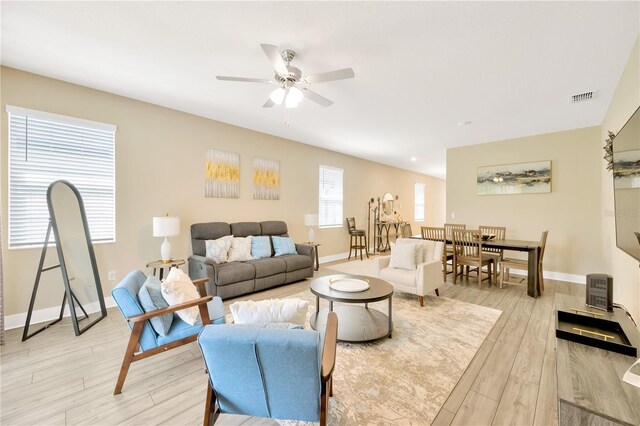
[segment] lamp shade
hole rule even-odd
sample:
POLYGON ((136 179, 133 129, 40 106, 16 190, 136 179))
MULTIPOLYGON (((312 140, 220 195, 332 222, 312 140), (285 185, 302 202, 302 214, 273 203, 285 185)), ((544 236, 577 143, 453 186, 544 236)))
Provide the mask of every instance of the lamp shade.
POLYGON ((305 214, 304 218, 304 222, 305 226, 318 226, 318 215, 316 214, 305 214))
POLYGON ((167 237, 179 235, 180 231, 180 219, 177 217, 173 217, 166 216, 162 217, 153 217, 153 237, 167 237))

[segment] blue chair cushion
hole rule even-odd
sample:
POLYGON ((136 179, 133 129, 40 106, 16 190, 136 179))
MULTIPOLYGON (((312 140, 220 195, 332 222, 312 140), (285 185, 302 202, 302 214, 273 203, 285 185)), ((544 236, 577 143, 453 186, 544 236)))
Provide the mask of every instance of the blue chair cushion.
POLYGON ((295 244, 291 237, 286 237, 272 236, 273 246, 274 246, 275 256, 279 256, 289 254, 297 254, 296 247, 295 249, 295 244))
POLYGON ((271 244, 268 236, 252 236, 251 243, 251 254, 253 259, 267 258, 271 256, 271 244))
POLYGON ((276 328, 238 327, 233 325, 203 327, 198 339, 209 374, 212 386, 215 390, 221 412, 284 419, 311 421, 319 421, 321 383, 320 372, 321 353, 320 336, 318 332, 311 330, 297 330, 276 328))
POLYGON ((194 326, 188 324, 180 319, 179 317, 175 316, 172 324, 170 328, 168 333, 164 336, 158 336, 156 340, 158 346, 162 346, 187 337, 197 334, 201 331, 202 327, 202 323, 200 319, 194 326))
MULTIPOLYGON (((149 312, 168 307, 169 305, 162 296, 161 289, 161 282, 157 277, 150 275, 140 289, 138 293, 138 298, 141 305, 145 312, 149 312)), ((155 317, 149 319, 149 320, 156 333, 161 336, 165 336, 168 332, 171 326, 174 316, 172 312, 155 317)))

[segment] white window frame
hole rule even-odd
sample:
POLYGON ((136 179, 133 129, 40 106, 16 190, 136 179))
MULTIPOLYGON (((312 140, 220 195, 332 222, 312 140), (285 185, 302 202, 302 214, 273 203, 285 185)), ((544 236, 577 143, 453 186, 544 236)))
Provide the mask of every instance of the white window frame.
POLYGON ((414 192, 414 222, 424 222, 425 220, 426 196, 425 197, 426 185, 423 183, 415 183, 414 192))
POLYGON ((319 201, 318 224, 318 228, 338 228, 344 226, 344 220, 343 216, 344 206, 344 170, 342 169, 330 166, 320 165, 319 168, 319 201), (324 189, 325 181, 323 174, 323 170, 339 175, 339 190, 329 196, 325 187, 324 189), (323 211, 326 207, 327 201, 337 201, 337 211, 332 214, 334 217, 332 221, 327 221, 325 218, 325 212, 323 211))
MULTIPOLYGON (((8 187, 8 249, 23 249, 43 247, 49 215, 46 199, 47 188, 54 180, 65 179, 74 184, 82 195, 90 231, 92 227, 98 226, 102 231, 92 233, 99 236, 91 239, 94 244, 116 242, 116 232, 115 139, 116 125, 108 124, 14 106, 6 105, 8 116, 8 187), (17 195, 12 195, 12 188, 32 193, 37 201, 33 206, 17 204, 17 195), (20 228, 24 229, 25 216, 27 221, 33 221, 33 231, 19 236, 20 228), (43 181, 33 180, 33 184, 29 184, 30 177, 43 170, 47 170, 38 177, 43 181), (19 141, 14 141, 12 134, 23 132, 25 136, 19 141), (76 150, 70 147, 69 140, 81 140, 76 150), (38 145, 38 150, 32 151, 32 164, 28 165, 30 148, 38 145), (41 132, 39 137, 32 137, 28 135, 29 130, 36 131, 41 132), (95 168, 71 167, 75 164, 90 164, 95 168), (63 168, 54 159, 56 154, 62 156, 63 168), (13 126, 20 124, 24 121, 24 130, 15 130, 13 126), (96 178, 95 166, 100 166, 101 178, 96 178), (64 136, 59 135, 63 132, 70 135, 65 144, 64 136), (102 154, 95 158, 96 147, 102 154), (55 131, 59 132, 57 137, 50 137, 55 131), (95 215, 101 217, 96 225, 95 215), (82 141, 83 131, 88 137, 82 141), (77 158, 87 160, 74 162, 77 158), (16 144, 24 144, 24 152, 22 147, 16 144), (86 182, 88 177, 94 182, 86 182), (29 125, 30 119, 35 124, 29 125), (91 156, 93 164, 88 161, 91 156)), ((50 243, 54 241, 51 235, 50 243)))

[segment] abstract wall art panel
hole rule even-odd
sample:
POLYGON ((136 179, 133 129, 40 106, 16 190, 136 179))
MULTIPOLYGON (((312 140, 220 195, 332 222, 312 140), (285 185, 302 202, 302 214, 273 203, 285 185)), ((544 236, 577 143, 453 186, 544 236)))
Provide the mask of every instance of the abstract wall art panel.
POLYGON ((280 161, 259 157, 254 157, 253 166, 253 199, 274 200, 279 200, 280 180, 280 161))
POLYGON ((214 198, 239 198, 240 186, 240 173, 239 154, 210 149, 206 151, 205 174, 205 197, 214 198))
POLYGON ((519 194, 542 193, 547 193, 551 192, 551 161, 534 162, 494 166, 479 167, 477 171, 477 195, 485 195, 519 194))

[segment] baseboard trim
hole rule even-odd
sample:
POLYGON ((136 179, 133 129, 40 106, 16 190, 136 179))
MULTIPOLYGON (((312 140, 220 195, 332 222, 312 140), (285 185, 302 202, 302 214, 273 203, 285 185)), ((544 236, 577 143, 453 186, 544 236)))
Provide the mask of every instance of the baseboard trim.
POLYGON ((325 263, 346 259, 348 258, 349 253, 345 252, 346 253, 341 253, 327 256, 319 257, 319 260, 320 264, 325 263))
MULTIPOLYGON (((549 279, 574 283, 585 285, 586 283, 586 276, 584 275, 571 274, 559 272, 545 270, 543 273, 544 278, 549 279)), ((527 275, 527 271, 525 270, 511 269, 510 272, 520 275, 527 275)))
MULTIPOLYGON (((52 307, 32 311, 31 325, 48 322, 58 318, 60 310, 60 307, 52 307)), ((27 311, 22 313, 6 316, 4 320, 4 329, 7 330, 24 327, 27 315, 27 311)), ((98 302, 93 302, 83 306, 89 314, 101 311, 100 310, 100 306, 98 302)), ((115 307, 116 304, 113 298, 110 296, 105 299, 105 304, 107 308, 115 307)), ((69 317, 70 315, 68 304, 64 310, 63 317, 69 317)))

